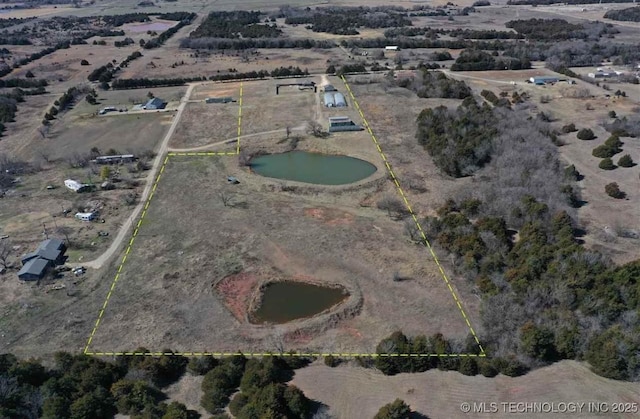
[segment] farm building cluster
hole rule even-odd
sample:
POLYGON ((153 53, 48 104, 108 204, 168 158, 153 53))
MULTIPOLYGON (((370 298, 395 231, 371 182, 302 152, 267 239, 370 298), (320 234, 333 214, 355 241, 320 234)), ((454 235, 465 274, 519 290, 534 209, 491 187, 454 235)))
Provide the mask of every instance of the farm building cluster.
POLYGON ((18 279, 26 281, 33 281, 42 279, 52 267, 63 264, 65 260, 65 253, 67 249, 66 245, 61 239, 51 238, 41 242, 35 251, 28 253, 21 258, 22 267, 18 273, 18 279))

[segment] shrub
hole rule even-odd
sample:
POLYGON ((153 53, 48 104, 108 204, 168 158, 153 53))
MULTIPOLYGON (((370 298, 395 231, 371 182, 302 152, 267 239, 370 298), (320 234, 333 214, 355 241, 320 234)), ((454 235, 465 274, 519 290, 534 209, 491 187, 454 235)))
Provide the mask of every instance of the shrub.
POLYGON ((336 70, 335 66, 333 65, 329 65, 326 70, 326 73, 329 74, 335 74, 336 70))
POLYGON ((592 130, 587 128, 582 128, 584 129, 579 130, 577 134, 577 138, 581 140, 591 140, 595 138, 596 138, 592 130))
POLYGON ((564 125, 561 130, 563 134, 564 133, 565 134, 577 131, 577 130, 574 123, 569 123, 571 124, 564 125))
POLYGON ((374 419, 409 419, 411 414, 410 408, 404 401, 400 399, 396 399, 395 401, 384 406, 379 410, 374 419))
POLYGON ((91 64, 85 59, 84 59, 82 60, 81 60, 80 64, 83 66, 87 66, 91 64))
POLYGON ((610 110, 608 114, 609 118, 617 118, 617 115, 615 111, 614 110, 610 110))
POLYGON ((35 76, 31 70, 29 70, 25 75, 26 78, 34 78, 35 76))
POLYGON ((623 167, 633 167, 635 164, 629 154, 627 154, 623 156, 618 160, 618 166, 623 167))
POLYGON ((597 147, 592 150, 592 154, 594 157, 603 158, 609 158, 613 156, 614 155, 611 149, 605 145, 604 144, 597 147))
POLYGON ((573 164, 566 168, 564 172, 567 179, 569 179, 575 181, 579 181, 582 177, 580 173, 573 164))
POLYGON ((610 196, 617 199, 621 199, 625 197, 626 195, 625 193, 620 190, 618 184, 614 182, 610 183, 605 186, 605 192, 610 196))
POLYGON ((603 169, 604 170, 612 170, 616 168, 617 166, 614 165, 611 159, 612 158, 604 158, 599 164, 599 168, 603 169))

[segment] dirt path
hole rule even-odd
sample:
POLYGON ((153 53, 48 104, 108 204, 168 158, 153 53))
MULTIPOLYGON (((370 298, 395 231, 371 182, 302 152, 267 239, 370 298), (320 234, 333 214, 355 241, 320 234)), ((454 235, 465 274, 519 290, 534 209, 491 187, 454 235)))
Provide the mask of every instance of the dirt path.
POLYGON ((160 145, 155 159, 147 177, 147 181, 141 197, 138 204, 122 226, 114 240, 108 249, 101 255, 97 258, 91 261, 71 265, 82 265, 89 268, 98 269, 102 267, 118 250, 123 241, 129 234, 129 232, 134 222, 138 217, 150 193, 155 178, 168 150, 168 143, 176 128, 190 96, 196 84, 190 84, 185 94, 182 99, 171 125, 160 145))
MULTIPOLYGON (((175 148, 169 147, 168 150, 170 152, 184 152, 201 151, 205 151, 212 147, 227 144, 236 140, 238 137, 227 138, 228 139, 195 147, 189 148, 175 148)), ((286 128, 284 129, 280 129, 249 134, 239 136, 240 140, 241 139, 249 138, 259 136, 279 133, 286 132, 286 128)), ((306 129, 306 125, 305 124, 290 128, 291 131, 302 131, 306 129)))

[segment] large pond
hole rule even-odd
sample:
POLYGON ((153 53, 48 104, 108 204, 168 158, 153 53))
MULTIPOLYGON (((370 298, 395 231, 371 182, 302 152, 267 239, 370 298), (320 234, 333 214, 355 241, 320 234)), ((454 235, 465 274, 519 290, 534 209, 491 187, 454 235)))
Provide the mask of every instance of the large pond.
POLYGON ((293 151, 282 153, 259 156, 251 160, 251 169, 262 176, 308 183, 312 184, 333 185, 340 185, 352 183, 362 180, 375 173, 376 167, 367 161, 347 156, 322 154, 299 151, 293 151))
POLYGON ((335 305, 349 297, 348 293, 344 289, 324 287, 307 283, 288 281, 269 283, 263 291, 260 307, 251 315, 253 323, 271 323, 280 324, 294 320, 313 316, 335 305))

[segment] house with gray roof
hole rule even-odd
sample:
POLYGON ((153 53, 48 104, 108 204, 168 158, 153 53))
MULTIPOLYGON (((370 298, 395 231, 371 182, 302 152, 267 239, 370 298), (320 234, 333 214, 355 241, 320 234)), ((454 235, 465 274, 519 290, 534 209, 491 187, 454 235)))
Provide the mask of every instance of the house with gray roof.
POLYGON ((52 264, 49 260, 43 259, 38 257, 29 260, 25 263, 18 273, 18 279, 25 281, 36 281, 42 279, 47 273, 52 264))
POLYGON ((143 106, 144 109, 149 110, 154 110, 163 109, 166 107, 167 103, 161 99, 156 97, 155 97, 151 99, 143 106))
POLYGON ((67 249, 62 239, 52 238, 41 242, 36 250, 32 252, 30 252, 23 256, 21 260, 23 265, 25 265, 30 261, 39 258, 48 261, 53 265, 64 264, 65 253, 67 249))

